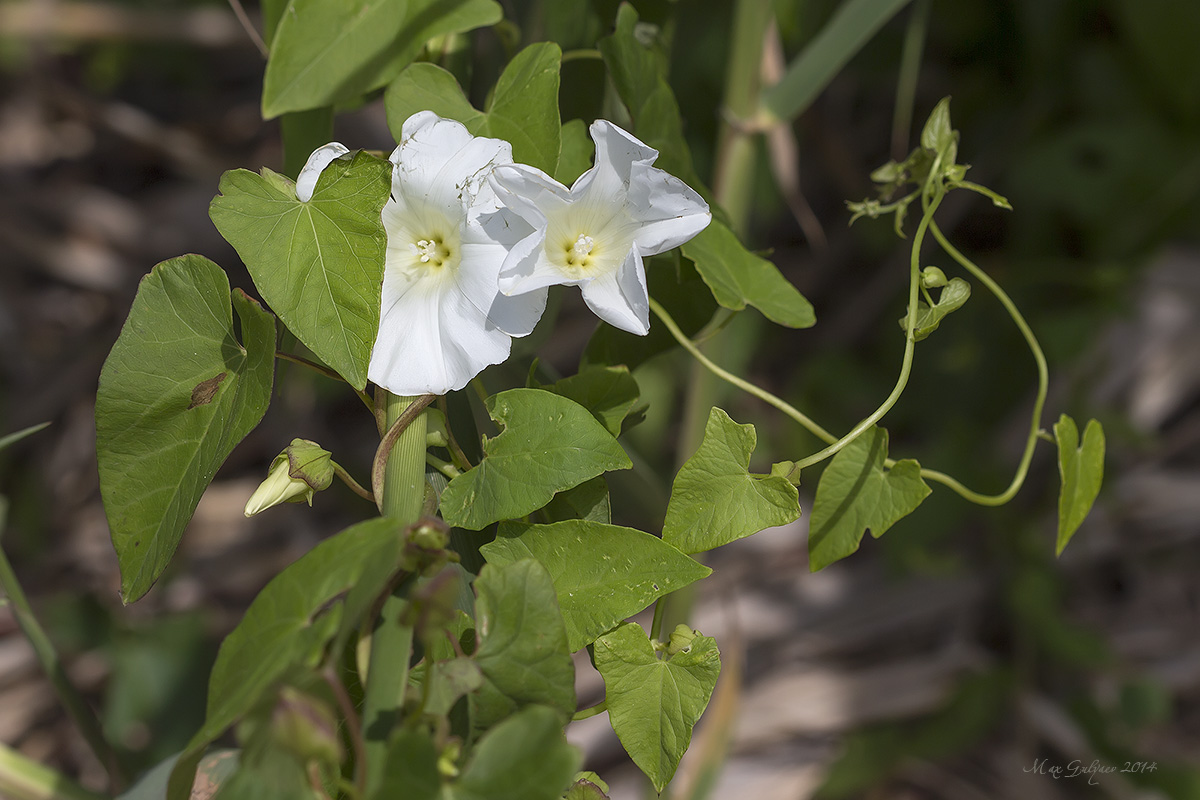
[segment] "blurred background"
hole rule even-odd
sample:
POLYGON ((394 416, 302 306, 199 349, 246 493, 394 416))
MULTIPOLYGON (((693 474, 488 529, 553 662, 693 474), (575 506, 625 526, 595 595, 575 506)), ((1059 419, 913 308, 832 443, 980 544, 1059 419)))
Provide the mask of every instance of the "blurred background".
MULTIPOLYGON (((1200 797, 1200 47, 1200 4, 1179 0, 915 0, 847 64, 793 127, 796 160, 785 146, 759 146, 747 243, 766 252, 817 308, 816 328, 785 331, 747 310, 714 342, 713 357, 804 410, 832 431, 846 431, 889 393, 900 361, 908 250, 886 220, 849 222, 844 202, 871 195, 870 170, 907 152, 926 114, 946 94, 970 178, 1010 198, 1012 213, 964 191, 951 194, 938 216, 945 233, 1010 291, 1044 344, 1053 374, 1045 428, 1062 413, 1102 420, 1109 440, 1105 485, 1096 507, 1060 560, 1053 558, 1058 475, 1052 446, 1040 446, 1025 488, 1008 507, 980 510, 939 487, 920 509, 843 563, 809 574, 805 519, 713 552, 692 623, 721 644, 725 673, 676 780, 676 797, 1054 798, 1200 797), (912 121, 895 121, 902 50, 924 35, 912 121), (1093 762, 1118 768, 1055 779, 1034 766, 1087 769, 1093 762)), ((0 435, 46 420, 53 425, 0 455, 0 491, 12 501, 3 545, 68 666, 133 764, 143 769, 180 749, 202 720, 206 678, 218 643, 263 584, 317 541, 374 510, 339 484, 307 506, 284 506, 247 521, 241 509, 273 458, 296 435, 323 443, 354 474, 365 477, 378 437, 356 397, 317 375, 280 363, 272 408, 208 489, 170 571, 144 600, 123 608, 96 475, 93 410, 98 375, 143 277, 157 261, 194 251, 226 267, 234 286, 254 290, 237 257, 206 214, 223 170, 283 166, 278 126, 258 114, 264 58, 228 3, 212 0, 6 0, 0 17, 0 435)), ((913 457, 988 493, 1006 487, 1021 450, 1036 378, 1029 352, 998 303, 981 291, 920 345, 909 390, 886 419, 894 457, 913 457)), ((692 452, 684 390, 699 378, 677 350, 645 361, 634 370, 649 411, 622 440, 639 468, 609 476, 616 522, 658 531, 675 467, 692 452)), ((671 73, 698 172, 712 183, 731 13, 727 0, 650 0, 634 4, 670 52, 671 73)), ((99 789, 103 772, 66 719, 8 611, 0 605, 0 741, 99 789)), ((520 27, 475 32, 474 102, 480 106, 509 47, 541 37, 588 48, 615 16, 616 2, 595 0, 580 20, 554 5, 505 0, 506 17, 520 27)), ((524 343, 511 363, 483 375, 493 392, 523 381, 535 354, 549 376, 572 374, 596 326, 574 294, 564 293, 556 327, 524 343)), ((816 451, 818 442, 756 400, 709 385, 710 401, 759 431, 754 469, 816 451)), ((638 776, 601 716, 573 724, 569 734, 619 798, 639 796, 638 776)), ((781 60, 800 52, 838 7, 836 0, 776 0, 781 60)), ((584 58, 563 68, 563 116, 602 113, 603 68, 584 58)), ((335 137, 351 147, 393 148, 379 100, 338 116, 335 137)), ((581 705, 601 697, 600 676, 579 661, 581 705)), ((816 472, 801 485, 801 507, 810 508, 816 472)), ((953 274, 949 260, 930 248, 925 259, 953 274)), ((262 26, 256 2, 245 3, 251 26, 262 26)))

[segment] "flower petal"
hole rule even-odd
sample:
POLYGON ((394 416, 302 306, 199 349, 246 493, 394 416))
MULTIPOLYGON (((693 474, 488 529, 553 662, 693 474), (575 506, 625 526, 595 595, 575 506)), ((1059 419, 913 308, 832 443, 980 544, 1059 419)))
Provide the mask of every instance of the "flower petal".
POLYGON ((495 165, 512 163, 511 145, 503 140, 472 136, 461 123, 439 117, 431 111, 423 111, 411 116, 403 125, 401 141, 389 159, 394 163, 392 196, 404 195, 411 205, 433 206, 450 218, 456 218, 480 200, 487 201, 487 179, 495 165))
POLYGON ((630 180, 627 210, 639 226, 633 238, 643 256, 659 254, 685 243, 705 228, 711 220, 709 206, 699 194, 681 180, 658 168, 635 164, 630 180))
POLYGON ((296 184, 296 197, 303 202, 308 202, 311 198, 316 186, 320 173, 334 160, 351 151, 339 142, 331 142, 314 150, 297 177, 296 184))
POLYGON ((600 276, 582 285, 583 299, 596 315, 613 326, 637 335, 646 335, 649 330, 649 302, 643 262, 639 249, 635 243, 619 268, 614 272, 600 276))
POLYGON ((498 329, 487 325, 486 318, 453 284, 431 285, 426 282, 402 286, 398 280, 390 283, 385 276, 379 334, 376 340, 368 370, 368 379, 397 395, 442 394, 462 388, 488 365, 499 363, 508 357, 511 345, 510 337, 498 329))

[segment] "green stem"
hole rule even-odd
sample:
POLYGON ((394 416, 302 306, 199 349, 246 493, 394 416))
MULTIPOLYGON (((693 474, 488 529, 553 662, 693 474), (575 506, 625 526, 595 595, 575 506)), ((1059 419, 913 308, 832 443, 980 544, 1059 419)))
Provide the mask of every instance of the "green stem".
MULTIPOLYGON (((337 372, 329 368, 299 356, 278 350, 274 353, 276 358, 303 366, 318 373, 337 381, 345 383, 345 379, 337 372)), ((355 393, 374 415, 374 407, 372 399, 362 390, 355 389, 355 393)))
POLYGON ((656 600, 653 617, 652 625, 649 637, 651 641, 656 641, 660 637, 663 623, 664 612, 666 606, 665 597, 661 597, 656 600))
POLYGON ((572 721, 586 719, 600 714, 607 710, 606 700, 601 700, 598 704, 575 712, 572 717, 572 721))
POLYGON ((0 743, 0 796, 14 800, 104 800, 104 796, 89 791, 60 774, 0 743))
POLYGON ((460 475, 461 471, 451 463, 443 460, 430 453, 426 453, 425 458, 426 463, 432 466, 448 478, 452 480, 460 475))
POLYGON ((602 60, 604 55, 597 49, 575 49, 563 52, 561 58, 561 62, 564 63, 575 60, 602 60))
POLYGON ((945 252, 991 291, 1008 313, 1025 339, 1034 358, 1038 376, 1038 388, 1031 416, 1031 424, 1024 451, 1015 474, 1009 486, 1004 492, 994 495, 984 495, 970 490, 953 478, 939 472, 922 470, 923 476, 947 486, 969 500, 981 505, 998 506, 1008 502, 1019 490, 1027 474, 1041 428, 1041 418, 1049 384, 1047 363, 1039 342, 1024 318, 1006 292, 985 272, 952 245, 945 237, 936 223, 931 223, 931 231, 935 239, 945 252))
POLYGON ((416 398, 399 398, 388 393, 385 403, 385 423, 388 427, 376 452, 372 469, 372 491, 382 515, 402 520, 405 526, 419 520, 424 496, 424 457, 426 446, 426 422, 422 412, 434 399, 434 395, 426 395, 416 398))
POLYGON ((650 308, 663 323, 679 344, 702 365, 717 377, 776 408, 797 422, 826 443, 836 442, 836 437, 810 418, 782 399, 726 370, 717 365, 700 351, 696 346, 682 331, 664 307, 651 297, 650 308))
MULTIPOLYGON (((77 725, 88 744, 107 772, 113 791, 123 788, 125 778, 115 751, 105 737, 100 723, 91 707, 71 682, 50 639, 36 618, 27 597, 1 547, 0 550, 0 587, 9 601, 15 619, 30 643, 59 700, 77 725)), ((7 501, 0 497, 0 531, 3 530, 7 513, 7 501)))
POLYGON ((933 217, 944 195, 939 185, 935 190, 934 197, 928 202, 913 240, 910 258, 910 275, 908 312, 905 321, 905 347, 899 376, 893 390, 879 407, 844 436, 820 451, 796 462, 796 467, 802 470, 834 455, 857 438, 886 415, 896 403, 906 387, 911 371, 915 348, 915 335, 920 279, 920 251, 926 234, 933 222, 933 217))
POLYGON ((371 491, 364 488, 340 465, 335 462, 331 462, 335 475, 345 483, 352 491, 368 501, 375 502, 375 498, 371 491))
MULTIPOLYGON (((400 622, 408 601, 404 599, 410 584, 406 582, 385 599, 377 625, 371 636, 371 649, 364 698, 363 722, 366 760, 363 796, 371 796, 382 782, 390 735, 402 713, 413 643, 413 628, 400 622)), ((377 452, 373 472, 373 488, 381 513, 405 526, 418 522, 424 502, 426 435, 425 407, 435 399, 431 394, 418 397, 398 397, 379 389, 385 395, 382 400, 387 430, 377 452)))

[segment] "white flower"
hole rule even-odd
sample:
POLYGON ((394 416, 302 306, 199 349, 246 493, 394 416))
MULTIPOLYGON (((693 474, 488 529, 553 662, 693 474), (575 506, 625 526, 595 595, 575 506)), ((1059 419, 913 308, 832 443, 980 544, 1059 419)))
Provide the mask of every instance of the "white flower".
POLYGON ((510 352, 511 338, 530 334, 545 308, 546 289, 518 297, 507 297, 498 290, 498 274, 510 247, 529 233, 527 225, 501 205, 486 179, 495 165, 512 163, 510 144, 496 139, 472 137, 463 125, 422 110, 403 124, 401 142, 391 156, 393 165, 392 194, 381 212, 387 240, 379 330, 367 372, 371 381, 397 395, 441 394, 462 388, 486 366, 504 361, 510 352))
POLYGON ((296 194, 298 199, 303 202, 308 202, 311 198, 316 186, 319 175, 332 161, 351 152, 348 148, 337 142, 332 142, 314 150, 299 174, 296 181, 296 194))
POLYGON ((704 229, 712 217, 706 202, 682 181, 651 165, 659 153, 608 121, 598 119, 589 129, 596 146, 595 165, 578 178, 570 190, 541 171, 526 165, 497 166, 490 181, 499 190, 502 201, 535 230, 512 247, 500 275, 499 287, 506 295, 519 295, 557 284, 580 285, 584 301, 600 318, 614 326, 642 336, 649 331, 649 305, 643 257, 658 254, 682 244, 704 229))

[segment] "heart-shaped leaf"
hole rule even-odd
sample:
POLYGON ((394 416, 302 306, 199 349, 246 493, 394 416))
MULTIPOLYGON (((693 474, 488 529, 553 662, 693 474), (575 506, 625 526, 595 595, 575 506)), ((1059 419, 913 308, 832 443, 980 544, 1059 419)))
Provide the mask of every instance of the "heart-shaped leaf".
POLYGON ((1105 445, 1105 436, 1100 423, 1093 419, 1086 425, 1081 444, 1079 440, 1077 427, 1073 419, 1064 414, 1052 428, 1059 451, 1058 459, 1061 482, 1056 553, 1060 555, 1089 512, 1097 497, 1103 480, 1105 445))
POLYGON ((296 337, 355 388, 363 389, 372 346, 378 331, 386 235, 379 214, 391 191, 391 164, 360 151, 351 159, 336 159, 321 173, 310 201, 299 201, 291 181, 265 168, 261 175, 244 170, 227 171, 220 181, 220 193, 212 202, 209 215, 222 235, 239 253, 264 299, 296 337))
POLYGON ((721 409, 714 407, 711 411, 700 448, 682 467, 674 480, 663 529, 663 539, 685 553, 702 552, 750 535, 766 528, 785 524, 799 518, 798 494, 794 485, 781 475, 752 475, 748 471, 751 456, 756 444, 756 436, 753 425, 738 425, 721 409))
POLYGON ((573 401, 550 392, 536 389, 514 389, 490 397, 486 404, 489 414, 504 429, 500 435, 484 443, 485 456, 477 466, 451 480, 441 495, 441 508, 444 519, 453 526, 477 531, 495 521, 522 517, 546 505, 557 492, 574 487, 609 470, 630 468, 631 462, 614 438, 587 410, 573 401))
POLYGON ((635 623, 627 623, 596 640, 594 651, 595 664, 605 681, 607 709, 613 729, 632 759, 660 793, 670 780, 690 742, 693 728, 707 705, 720 673, 720 656, 714 639, 696 635, 682 651, 661 660, 642 628, 635 623))
POLYGON ((160 263, 142 281, 128 319, 102 370, 96 401, 97 453, 101 492, 121 572, 121 591, 124 602, 132 602, 147 592, 169 561, 206 487, 234 447, 259 423, 269 403, 274 372, 275 319, 241 291, 232 294, 224 270, 206 258, 190 255, 160 263), (234 308, 241 323, 242 342, 236 339, 233 324, 234 308))
POLYGON ((873 426, 837 453, 826 468, 819 482, 810 519, 809 546, 810 568, 816 571, 856 551, 866 530, 870 530, 873 537, 878 538, 896 522, 917 508, 931 490, 920 476, 920 465, 914 460, 903 460, 886 469, 888 438, 886 430, 873 426))
POLYGON ((571 520, 548 525, 501 524, 496 540, 480 548, 488 563, 502 565, 531 557, 544 566, 551 576, 565 623, 571 652, 582 648, 623 620, 641 611, 658 598, 708 576, 712 571, 657 537, 634 529, 579 520, 571 520))

